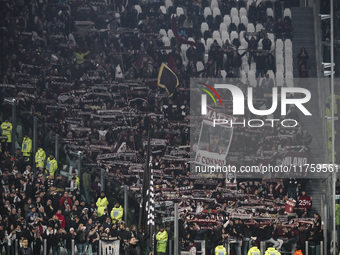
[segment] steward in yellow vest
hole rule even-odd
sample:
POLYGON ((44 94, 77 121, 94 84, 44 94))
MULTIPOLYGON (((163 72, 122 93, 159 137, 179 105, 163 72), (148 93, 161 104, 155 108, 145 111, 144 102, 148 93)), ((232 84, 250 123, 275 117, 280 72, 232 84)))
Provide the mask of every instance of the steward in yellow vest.
POLYGON ((11 149, 10 147, 11 141, 12 129, 12 125, 8 120, 4 120, 6 121, 1 124, 2 136, 7 136, 7 140, 5 139, 1 139, 2 146, 2 150, 5 151, 7 145, 7 149, 11 149))
POLYGON ((39 170, 39 168, 44 168, 44 165, 46 157, 45 151, 40 147, 39 147, 36 153, 35 158, 36 166, 39 170))
POLYGON ((98 217, 102 216, 104 212, 104 209, 107 209, 107 206, 109 203, 106 197, 105 198, 105 194, 106 193, 102 192, 101 191, 100 198, 99 197, 96 203, 97 209, 97 211, 98 217))
POLYGON ((270 247, 266 250, 265 255, 280 255, 282 254, 275 249, 276 248, 270 247))
POLYGON ((220 243, 215 249, 215 255, 226 255, 226 248, 224 247, 222 243, 220 243))
POLYGON ((261 253, 259 249, 257 248, 259 247, 253 246, 255 247, 251 247, 248 252, 247 255, 260 255, 261 253))
POLYGON ((55 172, 56 172, 58 168, 58 164, 56 160, 52 154, 51 153, 50 157, 47 158, 46 165, 45 174, 46 172, 47 176, 52 176, 52 179, 54 179, 55 172))
POLYGON ((29 161, 30 159, 30 158, 32 151, 32 141, 28 136, 27 134, 26 134, 23 139, 22 146, 22 150, 21 150, 23 155, 25 159, 25 161, 29 161))
POLYGON ((157 245, 156 249, 157 253, 157 255, 164 255, 166 254, 166 250, 168 238, 168 234, 164 227, 161 227, 159 231, 156 236, 157 245))
POLYGON ((123 216, 124 209, 122 207, 119 203, 116 203, 112 210, 110 215, 111 215, 112 222, 115 223, 118 221, 118 222, 122 220, 123 216))

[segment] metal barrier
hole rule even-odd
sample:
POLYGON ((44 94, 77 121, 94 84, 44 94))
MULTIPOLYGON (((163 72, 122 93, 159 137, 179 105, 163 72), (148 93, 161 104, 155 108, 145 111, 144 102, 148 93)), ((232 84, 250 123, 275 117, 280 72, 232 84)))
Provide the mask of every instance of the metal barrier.
POLYGON ((226 251, 227 249, 227 254, 230 254, 231 251, 230 244, 239 243, 241 243, 239 241, 232 239, 228 239, 227 244, 226 251))
POLYGON ((15 239, 15 255, 18 255, 19 249, 19 244, 17 239, 15 239))
POLYGON ((265 254, 266 246, 266 242, 265 241, 261 241, 260 243, 260 247, 261 255, 264 255, 265 254))
POLYGON ((169 245, 169 253, 170 255, 173 254, 173 240, 170 240, 168 241, 169 245))
POLYGON ((74 255, 75 253, 74 249, 75 247, 75 242, 73 238, 71 241, 71 254, 74 255))
POLYGON ((47 255, 47 241, 45 238, 43 241, 43 254, 46 255, 47 255))
POLYGON ((197 254, 201 254, 203 255, 207 254, 204 252, 206 251, 205 244, 205 240, 194 240, 194 243, 198 244, 199 242, 201 245, 201 247, 200 252, 197 248, 197 254))

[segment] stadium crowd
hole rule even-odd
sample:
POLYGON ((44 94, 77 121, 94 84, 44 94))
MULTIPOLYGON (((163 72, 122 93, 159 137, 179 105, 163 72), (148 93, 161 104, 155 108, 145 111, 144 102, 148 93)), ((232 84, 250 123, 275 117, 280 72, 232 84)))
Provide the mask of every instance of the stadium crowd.
MULTIPOLYGON (((188 250, 195 246, 193 240, 205 240, 208 253, 213 254, 216 246, 227 240, 234 240, 233 248, 237 255, 246 254, 250 246, 251 237, 257 237, 257 241, 269 241, 276 249, 292 251, 297 243, 303 250, 305 240, 309 240, 312 247, 318 246, 322 238, 321 217, 310 210, 311 199, 306 192, 306 184, 293 179, 241 179, 229 188, 223 179, 210 179, 194 176, 190 170, 190 106, 189 97, 190 77, 221 78, 224 70, 228 79, 239 76, 243 56, 247 53, 249 64, 256 62, 256 77, 259 85, 254 90, 260 106, 269 104, 268 93, 274 85, 274 80, 266 74, 271 68, 275 73, 275 62, 267 32, 274 33, 277 38, 291 38, 293 34, 291 19, 282 17, 282 3, 269 1, 249 6, 248 22, 261 23, 264 28, 260 33, 243 35, 249 46, 242 50, 240 39, 226 40, 221 46, 217 40, 210 45, 206 62, 205 46, 201 40, 211 38, 214 30, 219 29, 224 15, 229 13, 233 7, 240 8, 247 6, 243 1, 220 1, 221 15, 204 17, 203 10, 209 5, 209 1, 176 1, 164 12, 160 3, 146 3, 130 0, 126 6, 120 0, 109 6, 105 2, 83 1, 1 1, 1 102, 2 128, 1 174, 2 198, 0 202, 0 253, 14 254, 15 239, 23 249, 28 245, 34 254, 41 254, 43 239, 47 239, 47 253, 59 254, 62 245, 71 253, 71 239, 75 240, 78 254, 97 252, 98 240, 110 237, 120 239, 121 254, 135 254, 137 237, 140 251, 145 251, 143 230, 136 227, 137 223, 131 212, 123 212, 117 189, 112 192, 114 186, 128 185, 132 194, 140 202, 141 179, 148 131, 151 125, 153 165, 155 180, 155 201, 160 204, 156 211, 157 225, 163 225, 162 219, 173 212, 165 201, 180 201, 181 249, 188 250), (156 79, 161 62, 167 62, 181 82, 171 99, 157 87, 156 79), (171 15, 178 5, 187 11, 175 19, 178 32, 185 39, 193 37, 198 47, 184 47, 173 36, 169 46, 164 44, 160 31, 171 29, 171 15), (4 103, 6 98, 17 98, 17 119, 23 130, 16 135, 15 153, 10 153, 12 130, 10 119, 11 106, 4 103), (38 117, 37 152, 32 154, 32 116, 38 117), (78 164, 76 154, 82 152, 90 169, 77 176, 78 164), (106 170, 106 196, 101 190, 97 164, 106 170), (59 163, 55 158, 55 133, 61 138, 59 163), (266 7, 274 8, 276 21, 266 15, 266 7), (285 212, 286 202, 293 198, 298 202, 285 212), (211 29, 202 34, 200 25, 206 21, 211 29), (123 213, 129 213, 128 222, 122 222, 123 213), (60 174, 70 169, 72 174, 66 177, 60 174), (203 70, 197 70, 198 61, 204 65, 203 70), (262 39, 262 50, 258 50, 258 43, 262 39)), ((236 127, 230 149, 229 161, 250 164, 276 161, 278 154, 296 151, 308 153, 312 137, 300 126, 291 130, 276 128, 266 132, 236 127)), ((166 252, 168 236, 164 232, 172 232, 168 224, 166 229, 161 229, 155 250, 160 254, 166 252)), ((245 27, 231 23, 228 31, 244 31, 245 27)), ((292 107, 287 115, 299 122, 299 115, 292 107)), ((250 83, 238 81, 238 86, 245 90, 250 83)), ((287 8, 290 1, 284 1, 287 8)))

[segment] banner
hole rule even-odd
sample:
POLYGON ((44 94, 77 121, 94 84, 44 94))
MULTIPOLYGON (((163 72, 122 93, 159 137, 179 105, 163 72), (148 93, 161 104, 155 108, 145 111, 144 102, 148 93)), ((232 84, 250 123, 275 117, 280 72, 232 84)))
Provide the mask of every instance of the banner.
POLYGON ((196 150, 195 162, 196 164, 208 166, 218 166, 223 167, 226 163, 226 157, 228 153, 231 142, 233 131, 233 129, 229 127, 219 125, 213 126, 212 122, 203 120, 200 133, 197 151, 196 150))
MULTIPOLYGON (((278 159, 277 161, 281 161, 281 164, 284 166, 290 166, 295 165, 293 166, 303 167, 304 165, 309 163, 309 154, 306 152, 297 152, 293 151, 295 152, 288 152, 278 159)), ((298 168, 297 171, 300 171, 300 168, 298 168)), ((276 162, 278 163, 279 166, 280 164, 280 162, 276 162)), ((301 170, 302 172, 302 169, 301 170)))
POLYGON ((296 205, 296 201, 293 199, 289 199, 286 201, 285 208, 285 212, 288 213, 293 213, 295 205, 296 205))
POLYGON ((298 199, 298 208, 301 209, 311 209, 312 204, 312 200, 310 196, 299 196, 298 199))
POLYGON ((106 241, 102 240, 101 243, 101 251, 102 251, 100 255, 119 255, 120 244, 120 240, 111 241, 109 240, 106 241))

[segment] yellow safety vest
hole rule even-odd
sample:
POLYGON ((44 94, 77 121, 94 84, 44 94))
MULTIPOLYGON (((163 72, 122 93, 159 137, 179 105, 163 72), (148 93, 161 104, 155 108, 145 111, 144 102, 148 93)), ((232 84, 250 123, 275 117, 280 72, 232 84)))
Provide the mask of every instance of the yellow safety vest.
POLYGON ((77 61, 76 62, 77 64, 81 64, 84 63, 84 57, 90 54, 90 51, 88 51, 84 53, 83 52, 79 53, 77 52, 74 53, 76 57, 77 61))
POLYGON ((97 211, 98 217, 102 216, 104 212, 105 208, 107 208, 107 206, 109 203, 106 197, 102 198, 98 198, 97 203, 96 201, 96 206, 98 207, 97 211))
POLYGON ((41 148, 36 152, 35 159, 35 160, 37 168, 42 167, 44 167, 44 163, 46 156, 45 151, 41 148))
POLYGON ((166 230, 165 230, 162 232, 159 231, 156 236, 157 244, 157 246, 156 251, 159 252, 166 253, 167 242, 168 240, 168 235, 166 230))
POLYGON ((9 122, 4 122, 1 124, 2 134, 2 135, 7 136, 8 139, 7 140, 8 144, 9 142, 10 144, 11 140, 12 124, 9 122))
POLYGON ((271 247, 267 249, 265 253, 265 255, 280 255, 282 254, 275 249, 276 248, 271 247))
POLYGON ((260 255, 261 253, 261 252, 257 247, 254 247, 250 248, 247 254, 248 255, 260 255))
POLYGON ((49 158, 47 159, 46 168, 46 172, 47 174, 52 176, 53 179, 54 177, 54 175, 57 169, 58 169, 58 165, 56 160, 54 157, 52 160, 49 158))
POLYGON ((220 245, 216 247, 215 250, 215 255, 226 255, 226 248, 222 245, 220 245))
POLYGON ((111 212, 111 217, 114 224, 117 221, 121 221, 123 217, 124 208, 123 210, 122 206, 117 207, 119 208, 114 207, 111 212))
POLYGON ((24 138, 22 144, 22 150, 23 156, 28 157, 30 157, 32 150, 32 140, 28 137, 26 138, 24 138))

